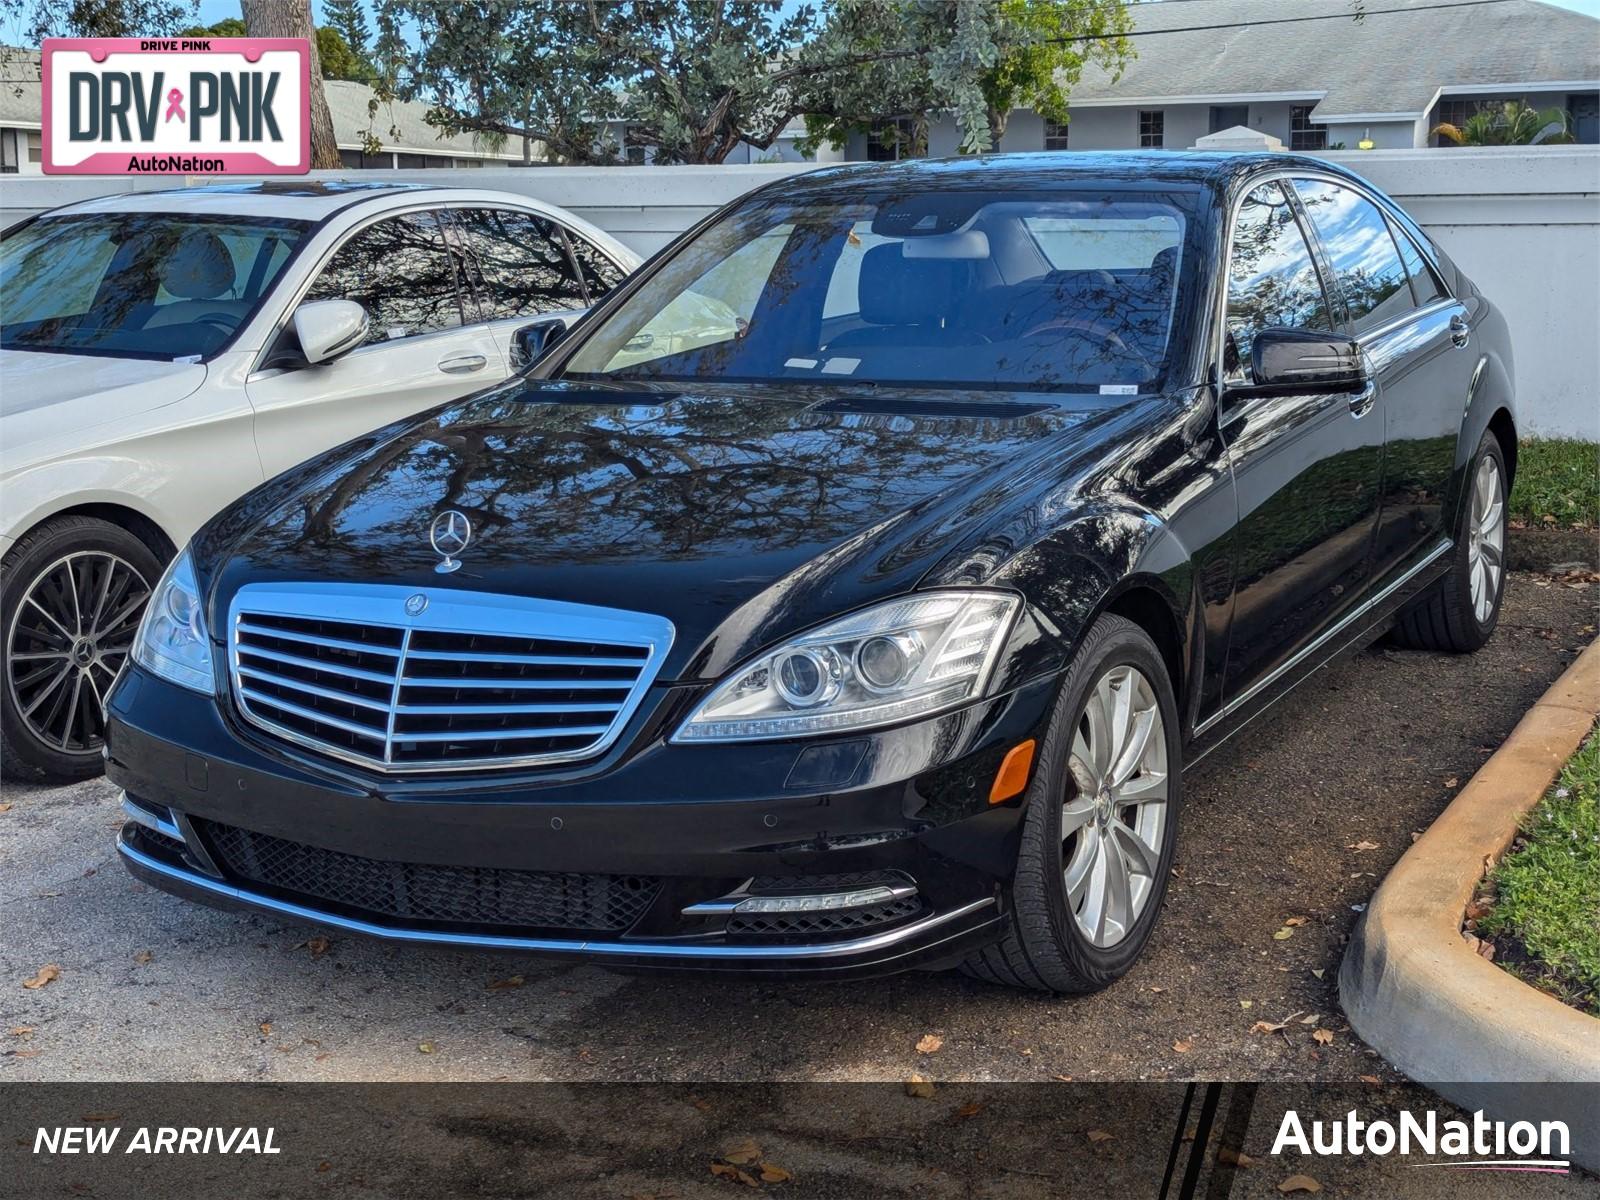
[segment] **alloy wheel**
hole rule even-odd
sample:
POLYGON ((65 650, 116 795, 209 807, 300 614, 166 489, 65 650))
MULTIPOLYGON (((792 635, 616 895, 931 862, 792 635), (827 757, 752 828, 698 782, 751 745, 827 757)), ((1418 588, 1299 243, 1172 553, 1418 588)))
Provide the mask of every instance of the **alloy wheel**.
POLYGON ((1069 765, 1073 793, 1063 802, 1061 823, 1063 873, 1068 906, 1082 934, 1096 947, 1106 949, 1122 941, 1140 918, 1154 892, 1168 816, 1168 782, 1167 739, 1159 704, 1149 679, 1137 668, 1125 665, 1109 668, 1094 684, 1076 728, 1069 765))
POLYGON ((1468 566, 1470 594, 1474 615, 1480 625, 1486 624, 1494 609, 1503 577, 1503 551, 1505 532, 1505 510, 1499 464, 1491 454, 1484 454, 1480 459, 1473 482, 1468 537, 1468 566))
POLYGON ((95 550, 71 553, 50 564, 31 581, 13 617, 6 641, 7 684, 15 710, 34 737, 56 751, 76 755, 96 754, 103 743, 105 727, 104 700, 131 648, 151 588, 144 576, 127 561, 109 552, 95 550))

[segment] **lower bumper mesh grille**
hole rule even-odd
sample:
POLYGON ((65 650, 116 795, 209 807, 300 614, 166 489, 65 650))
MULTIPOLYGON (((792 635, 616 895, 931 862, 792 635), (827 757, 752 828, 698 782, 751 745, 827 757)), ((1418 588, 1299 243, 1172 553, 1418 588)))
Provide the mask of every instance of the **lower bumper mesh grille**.
POLYGON ((630 928, 656 898, 661 882, 646 876, 540 872, 388 862, 332 851, 212 822, 197 822, 226 872, 238 879, 351 910, 418 924, 620 933, 630 928))

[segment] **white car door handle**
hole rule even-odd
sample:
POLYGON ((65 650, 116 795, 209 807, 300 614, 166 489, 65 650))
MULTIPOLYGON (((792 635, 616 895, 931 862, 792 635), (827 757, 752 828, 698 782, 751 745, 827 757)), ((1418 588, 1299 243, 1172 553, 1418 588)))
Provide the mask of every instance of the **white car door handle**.
POLYGON ((469 373, 483 369, 487 363, 487 359, 484 355, 474 354, 442 359, 438 361, 437 366, 442 372, 454 374, 469 373))

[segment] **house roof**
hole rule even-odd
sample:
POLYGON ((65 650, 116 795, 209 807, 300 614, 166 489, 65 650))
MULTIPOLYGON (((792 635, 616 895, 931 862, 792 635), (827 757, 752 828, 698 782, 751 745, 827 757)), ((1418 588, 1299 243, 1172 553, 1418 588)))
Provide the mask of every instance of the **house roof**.
MULTIPOLYGON (((337 80, 324 80, 324 88, 338 144, 342 149, 362 149, 367 130, 382 141, 385 150, 413 153, 447 154, 451 156, 521 160, 521 144, 508 141, 494 148, 476 134, 440 138, 440 131, 424 121, 429 105, 407 101, 379 102, 376 114, 368 112, 376 93, 366 84, 337 80)), ((40 51, 22 48, 0 47, 0 126, 40 127, 41 117, 40 51)))
POLYGON ((1355 22, 1348 0, 1197 0, 1155 0, 1130 7, 1139 36, 1131 39, 1137 54, 1116 81, 1101 67, 1089 65, 1070 93, 1070 105, 1205 102, 1270 98, 1317 100, 1313 120, 1422 117, 1440 92, 1505 84, 1510 91, 1537 82, 1594 89, 1600 76, 1600 20, 1532 0, 1509 0, 1451 8, 1427 7, 1441 0, 1368 0, 1366 17, 1355 22), (1287 17, 1329 18, 1280 24, 1251 24, 1287 17))

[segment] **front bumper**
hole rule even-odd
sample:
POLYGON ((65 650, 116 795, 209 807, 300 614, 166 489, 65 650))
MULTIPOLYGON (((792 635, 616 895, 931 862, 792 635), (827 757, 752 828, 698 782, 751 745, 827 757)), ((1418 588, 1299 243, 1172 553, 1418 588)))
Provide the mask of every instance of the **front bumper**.
POLYGON ((589 959, 619 966, 766 973, 868 974, 947 965, 1000 936, 1020 832, 1020 802, 988 803, 988 788, 1007 749, 1039 733, 1055 689, 1049 680, 926 722, 835 741, 677 747, 649 735, 646 715, 615 758, 562 776, 425 780, 362 776, 264 741, 219 703, 131 669, 109 699, 108 776, 128 794, 131 820, 118 842, 127 869, 151 885, 209 905, 257 910, 401 943, 441 944, 589 959), (398 904, 416 877, 436 883, 443 871, 481 897, 533 878, 565 894, 624 876, 651 890, 639 911, 605 928, 550 927, 489 912, 483 917, 398 904), (736 923, 707 903, 732 894, 836 892, 840 881, 887 878, 914 883, 916 903, 885 910, 882 921, 736 923), (361 893, 254 869, 252 845, 360 875, 361 893))

